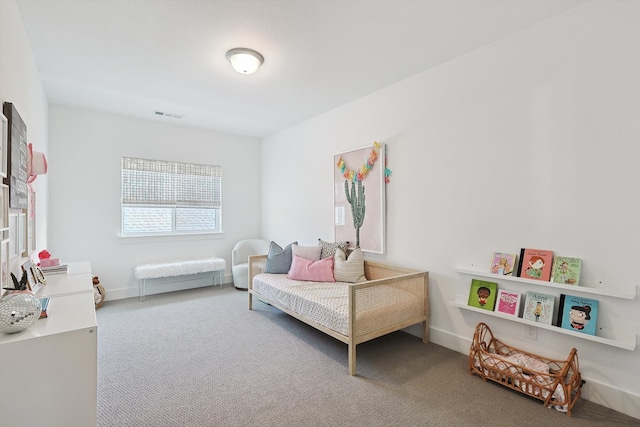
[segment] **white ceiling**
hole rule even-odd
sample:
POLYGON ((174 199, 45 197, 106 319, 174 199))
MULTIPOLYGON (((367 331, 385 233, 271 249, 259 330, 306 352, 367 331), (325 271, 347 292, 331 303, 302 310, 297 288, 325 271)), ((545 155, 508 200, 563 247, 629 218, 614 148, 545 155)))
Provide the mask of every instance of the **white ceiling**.
POLYGON ((35 58, 50 103, 115 113, 128 116, 255 137, 264 137, 397 82, 583 3, 576 0, 212 0, 16 0, 35 58), (236 47, 248 47, 261 52, 265 58, 263 66, 254 75, 242 75, 233 71, 225 57, 226 51, 236 47), (155 111, 185 116, 180 119, 154 115, 155 111))

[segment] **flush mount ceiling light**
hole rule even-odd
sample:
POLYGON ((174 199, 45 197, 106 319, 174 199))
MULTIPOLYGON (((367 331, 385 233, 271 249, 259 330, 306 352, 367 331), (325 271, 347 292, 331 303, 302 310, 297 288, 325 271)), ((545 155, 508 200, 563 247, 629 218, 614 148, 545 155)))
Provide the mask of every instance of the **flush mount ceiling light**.
POLYGON ((232 66, 236 71, 242 74, 251 74, 257 71, 257 70, 262 64, 264 60, 263 56, 258 52, 254 50, 246 48, 235 48, 228 51, 226 55, 232 66))

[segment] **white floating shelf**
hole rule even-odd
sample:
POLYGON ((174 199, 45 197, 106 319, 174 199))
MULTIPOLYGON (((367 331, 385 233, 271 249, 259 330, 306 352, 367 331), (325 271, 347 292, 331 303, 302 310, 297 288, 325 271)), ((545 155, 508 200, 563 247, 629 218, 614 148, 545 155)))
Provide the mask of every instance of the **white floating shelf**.
MULTIPOLYGON (((459 308, 490 316, 504 319, 519 323, 533 326, 554 332, 572 336, 583 339, 611 346, 633 351, 636 347, 636 338, 635 334, 624 331, 617 332, 624 335, 613 338, 609 338, 602 336, 596 336, 578 332, 571 331, 560 327, 530 321, 519 317, 469 306, 465 302, 459 301, 451 301, 450 304, 459 308)), ((598 330, 603 334, 608 331, 598 330)))
POLYGON ((608 289, 604 289, 585 286, 575 286, 524 278, 511 276, 499 275, 488 272, 488 265, 484 269, 479 266, 473 265, 469 265, 456 268, 457 272, 464 274, 497 280, 514 282, 559 289, 570 292, 572 294, 584 294, 599 295, 632 300, 636 298, 636 286, 627 286, 623 288, 608 289))

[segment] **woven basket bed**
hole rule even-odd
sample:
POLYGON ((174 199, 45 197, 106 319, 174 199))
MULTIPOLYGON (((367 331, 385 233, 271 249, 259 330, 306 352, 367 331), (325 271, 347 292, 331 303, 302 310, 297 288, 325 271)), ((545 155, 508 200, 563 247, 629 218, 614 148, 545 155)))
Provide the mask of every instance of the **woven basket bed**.
POLYGON ((489 327, 481 322, 476 327, 469 355, 469 368, 470 374, 477 374, 485 380, 491 380, 530 396, 543 401, 544 405, 566 413, 571 417, 571 411, 581 392, 582 381, 579 369, 577 350, 573 347, 566 360, 553 360, 512 347, 495 338, 489 327))

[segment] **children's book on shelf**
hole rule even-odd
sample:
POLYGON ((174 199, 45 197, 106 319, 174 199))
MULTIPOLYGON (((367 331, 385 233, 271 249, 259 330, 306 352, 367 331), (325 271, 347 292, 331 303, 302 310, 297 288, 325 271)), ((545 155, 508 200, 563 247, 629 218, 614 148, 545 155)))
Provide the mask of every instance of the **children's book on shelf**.
POLYGON ((581 259, 572 257, 563 257, 557 256, 554 258, 551 278, 551 282, 572 285, 579 285, 580 274, 581 270, 581 259))
POLYGON ((512 275, 515 266, 516 260, 517 255, 510 253, 494 252, 492 258, 490 270, 491 273, 502 275, 512 275))
POLYGON ((480 308, 492 311, 494 310, 497 293, 497 283, 476 279, 472 279, 468 301, 469 306, 480 308))
POLYGON ((596 326, 598 311, 598 300, 584 297, 562 294, 560 297, 557 325, 565 329, 571 330, 588 334, 596 335, 596 326))
POLYGON ((522 318, 528 320, 545 324, 551 325, 553 320, 553 314, 555 298, 554 296, 540 293, 532 291, 528 291, 526 294, 522 318))
POLYGON ((519 311, 521 299, 521 294, 518 292, 499 289, 497 294, 495 311, 506 314, 517 316, 519 316, 519 311))
POLYGON ((527 248, 523 248, 521 251, 519 264, 518 277, 544 281, 550 281, 553 258, 553 251, 527 248))
POLYGON ((39 298, 42 308, 42 310, 39 319, 47 318, 49 314, 50 302, 51 301, 50 297, 43 297, 39 298))

